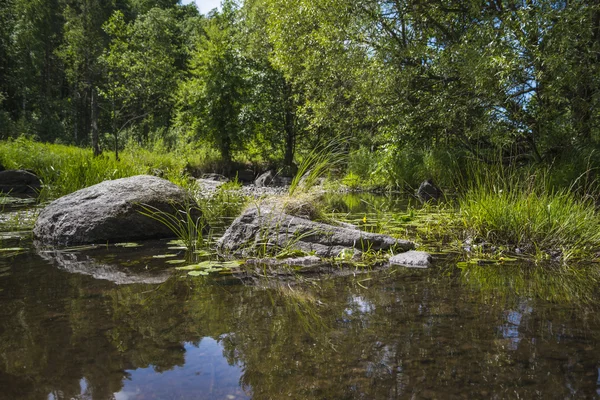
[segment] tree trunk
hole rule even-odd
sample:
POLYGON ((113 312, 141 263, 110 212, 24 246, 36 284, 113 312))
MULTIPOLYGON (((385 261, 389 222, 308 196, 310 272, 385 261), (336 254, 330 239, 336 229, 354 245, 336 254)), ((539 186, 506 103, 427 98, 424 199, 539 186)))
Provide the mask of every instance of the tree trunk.
POLYGON ((94 88, 92 88, 91 95, 91 137, 92 145, 94 156, 99 156, 101 153, 99 145, 98 120, 98 107, 97 90, 94 88))
POLYGON ((293 167, 293 162, 295 146, 295 118, 293 106, 293 102, 290 85, 286 83, 284 89, 285 93, 284 94, 285 98, 284 102, 285 106, 284 122, 285 138, 285 143, 284 166, 289 167, 293 167))

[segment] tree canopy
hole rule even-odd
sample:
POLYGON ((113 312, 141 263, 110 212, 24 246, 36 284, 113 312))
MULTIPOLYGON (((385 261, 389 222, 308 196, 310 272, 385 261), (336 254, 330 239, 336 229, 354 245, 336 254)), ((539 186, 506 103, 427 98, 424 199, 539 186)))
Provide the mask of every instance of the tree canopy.
POLYGON ((0 134, 4 138, 25 134, 47 141, 120 148, 129 140, 142 144, 161 139, 170 145, 198 143, 216 148, 227 162, 240 154, 283 165, 292 165, 296 151, 336 138, 347 143, 347 150, 369 149, 390 165, 401 162, 397 157, 405 149, 440 149, 485 160, 497 154, 525 163, 551 163, 577 154, 588 158, 600 145, 600 3, 579 1, 496 0, 492 1, 416 0, 225 0, 220 9, 201 16, 195 7, 172 0, 7 0, 0 7, 0 134))

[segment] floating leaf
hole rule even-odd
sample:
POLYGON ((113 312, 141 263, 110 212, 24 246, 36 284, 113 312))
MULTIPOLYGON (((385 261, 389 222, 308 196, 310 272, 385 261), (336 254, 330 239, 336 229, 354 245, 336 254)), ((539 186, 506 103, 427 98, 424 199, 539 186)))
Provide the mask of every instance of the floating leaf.
POLYGON ((189 270, 188 275, 193 276, 205 276, 209 275, 209 273, 204 271, 200 271, 194 270, 195 271, 190 271, 189 270))
POLYGON ((215 254, 214 252, 210 252, 205 250, 198 250, 193 253, 197 254, 199 256, 210 256, 215 254))
POLYGON ((131 248, 140 247, 143 245, 136 243, 116 243, 115 246, 126 248, 131 248))
POLYGON ((229 261, 225 262, 215 261, 205 261, 200 263, 176 268, 182 270, 210 270, 213 272, 221 271, 223 269, 230 269, 239 267, 242 263, 239 261, 229 261))
POLYGON ((178 255, 176 254, 165 254, 161 255, 157 255, 151 256, 154 258, 161 259, 175 257, 178 255))
POLYGON ((6 248, 0 249, 0 252, 13 252, 24 251, 27 249, 23 248, 16 247, 14 248, 6 248))
POLYGON ((168 264, 181 264, 186 262, 186 260, 169 260, 165 262, 168 264))
POLYGON ((185 244, 183 240, 172 240, 168 242, 167 241, 167 245, 174 245, 181 246, 185 244))
POLYGON ((188 248, 184 246, 171 246, 173 247, 168 247, 169 250, 188 250, 188 248))

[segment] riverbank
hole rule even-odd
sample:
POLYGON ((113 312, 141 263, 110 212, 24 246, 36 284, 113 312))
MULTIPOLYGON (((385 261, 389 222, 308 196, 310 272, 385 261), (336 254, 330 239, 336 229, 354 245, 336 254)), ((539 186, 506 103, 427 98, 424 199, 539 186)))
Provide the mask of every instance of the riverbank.
MULTIPOLYGON (((533 262, 568 263, 598 260, 600 252, 600 218, 596 202, 598 198, 597 185, 592 176, 583 176, 568 189, 553 189, 548 174, 527 174, 514 168, 481 167, 470 173, 471 179, 460 187, 452 188, 443 187, 446 196, 437 203, 420 204, 412 193, 394 194, 407 199, 405 211, 388 213, 375 203, 369 205, 363 216, 348 216, 349 205, 341 206, 322 194, 361 189, 345 185, 344 180, 335 175, 329 175, 321 187, 303 200, 316 210, 315 214, 357 225, 361 229, 376 233, 390 234, 399 238, 414 240, 423 247, 463 253, 464 260, 481 259, 499 260, 505 258, 524 257, 533 262)), ((201 154, 192 159, 179 153, 157 152, 136 148, 123 152, 119 161, 110 156, 92 157, 91 150, 68 146, 39 143, 24 139, 0 143, 0 162, 5 168, 30 170, 38 175, 44 183, 38 198, 41 203, 53 199, 99 182, 141 174, 159 175, 184 188, 194 195, 211 225, 218 225, 223 218, 235 218, 249 202, 258 203, 270 198, 284 198, 289 195, 289 187, 257 187, 251 184, 243 184, 236 179, 226 182, 196 178, 190 175, 190 163, 202 164, 201 154)))

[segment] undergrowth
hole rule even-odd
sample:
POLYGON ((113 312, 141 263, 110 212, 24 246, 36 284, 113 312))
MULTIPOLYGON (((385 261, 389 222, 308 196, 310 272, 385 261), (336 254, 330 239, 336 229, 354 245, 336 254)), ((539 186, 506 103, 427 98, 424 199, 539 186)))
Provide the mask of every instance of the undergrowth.
POLYGON ((140 174, 154 174, 168 179, 181 186, 188 186, 189 182, 183 171, 189 157, 194 155, 180 155, 170 152, 151 151, 140 147, 134 147, 126 148, 120 155, 120 160, 115 160, 114 155, 110 153, 103 154, 98 157, 94 157, 91 150, 65 145, 41 143, 21 137, 16 140, 0 141, 0 164, 6 169, 24 169, 33 171, 43 182, 43 187, 39 196, 42 201, 56 198, 83 188, 108 180, 132 176, 140 174))

